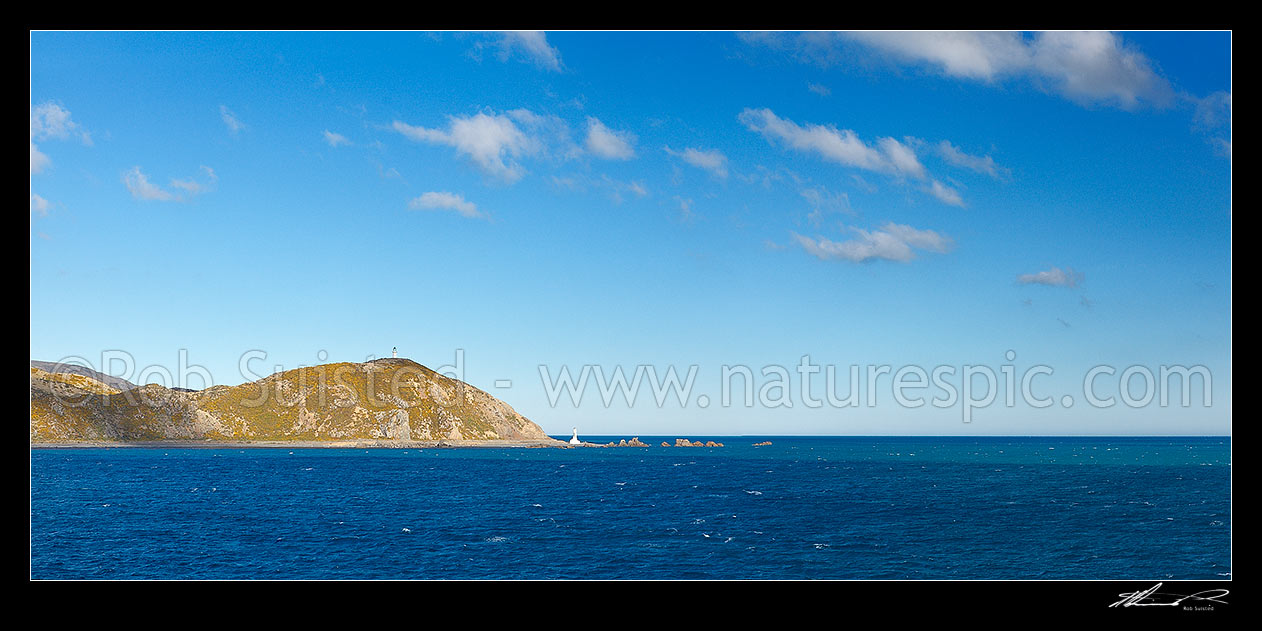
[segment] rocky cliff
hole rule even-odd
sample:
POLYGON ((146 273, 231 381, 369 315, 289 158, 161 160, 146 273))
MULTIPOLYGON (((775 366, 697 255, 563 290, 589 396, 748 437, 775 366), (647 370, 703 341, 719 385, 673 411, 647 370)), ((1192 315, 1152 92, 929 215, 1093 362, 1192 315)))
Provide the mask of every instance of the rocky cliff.
POLYGON ((31 442, 92 441, 199 440, 245 441, 260 440, 331 441, 357 439, 418 441, 431 440, 550 440, 541 428, 498 399, 466 383, 444 376, 410 360, 389 358, 363 363, 335 363, 281 372, 251 383, 234 386, 217 386, 199 391, 184 391, 149 385, 122 390, 82 374, 52 373, 35 365, 31 366, 31 442))

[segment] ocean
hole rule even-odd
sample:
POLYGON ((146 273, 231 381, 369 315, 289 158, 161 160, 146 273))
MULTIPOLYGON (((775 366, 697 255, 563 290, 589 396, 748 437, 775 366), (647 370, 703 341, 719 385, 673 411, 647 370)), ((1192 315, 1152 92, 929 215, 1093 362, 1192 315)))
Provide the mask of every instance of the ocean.
MULTIPOLYGON (((40 579, 1223 579, 1231 577, 1231 438, 1066 438, 692 437, 726 443, 723 448, 437 449, 31 449, 31 578, 40 579)), ((675 437, 640 437, 653 446, 675 437)), ((603 442, 621 437, 585 437, 603 442)))

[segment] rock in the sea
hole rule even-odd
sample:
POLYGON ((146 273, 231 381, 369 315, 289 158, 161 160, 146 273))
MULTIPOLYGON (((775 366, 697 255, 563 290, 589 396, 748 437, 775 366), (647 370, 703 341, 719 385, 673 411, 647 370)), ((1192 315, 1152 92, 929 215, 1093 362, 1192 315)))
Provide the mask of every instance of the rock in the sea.
POLYGON ((664 441, 661 444, 662 447, 669 447, 670 445, 668 442, 664 441))
POLYGON ((772 441, 764 441, 762 442, 754 443, 753 446, 768 446, 773 444, 772 441))
MULTIPOLYGON (((605 446, 612 447, 648 447, 649 445, 643 442, 638 437, 634 437, 630 440, 622 439, 617 442, 618 443, 610 442, 605 446)), ((662 446, 668 446, 665 442, 662 446)))
MULTIPOLYGON (((695 441, 691 441, 686 438, 678 438, 675 442, 675 447, 722 447, 724 444, 711 441, 703 442, 699 440, 695 441)), ((666 442, 662 444, 666 447, 666 442)))

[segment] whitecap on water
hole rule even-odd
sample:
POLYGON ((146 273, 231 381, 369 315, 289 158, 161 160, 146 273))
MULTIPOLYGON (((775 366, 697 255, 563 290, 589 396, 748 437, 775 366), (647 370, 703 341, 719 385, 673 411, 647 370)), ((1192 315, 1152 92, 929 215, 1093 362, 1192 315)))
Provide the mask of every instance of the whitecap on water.
POLYGON ((483 541, 494 543, 500 543, 508 541, 508 537, 498 536, 493 536, 485 539, 483 541))
POLYGON ((752 495, 762 495, 762 491, 752 490, 745 490, 746 493, 752 495))

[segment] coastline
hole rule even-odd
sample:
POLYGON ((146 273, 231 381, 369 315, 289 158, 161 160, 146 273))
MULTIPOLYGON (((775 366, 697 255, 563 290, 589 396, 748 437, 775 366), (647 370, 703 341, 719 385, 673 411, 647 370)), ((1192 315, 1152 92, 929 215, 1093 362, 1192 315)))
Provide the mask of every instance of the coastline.
POLYGON ((354 439, 333 441, 223 441, 189 440, 121 441, 50 441, 30 442, 30 449, 136 448, 205 449, 288 448, 293 449, 381 448, 386 449, 467 448, 574 448, 569 443, 554 439, 506 440, 502 439, 482 440, 428 440, 420 441, 354 439))

